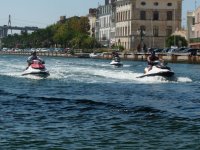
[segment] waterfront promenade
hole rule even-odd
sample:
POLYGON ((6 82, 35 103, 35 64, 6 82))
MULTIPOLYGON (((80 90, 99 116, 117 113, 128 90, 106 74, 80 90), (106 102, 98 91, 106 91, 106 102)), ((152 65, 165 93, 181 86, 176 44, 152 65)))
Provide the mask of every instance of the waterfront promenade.
MULTIPOLYGON (((190 54, 186 53, 158 53, 159 58, 161 58, 168 62, 175 63, 185 63, 200 64, 200 54, 198 54, 195 56, 191 56, 190 54)), ((38 52, 36 53, 40 56, 45 56, 64 57, 72 57, 85 58, 89 58, 89 53, 76 53, 73 55, 67 53, 51 51, 52 52, 48 51, 49 52, 38 52)), ((140 53, 127 52, 123 53, 119 53, 120 58, 123 60, 142 61, 146 61, 146 60, 149 55, 149 53, 140 53)), ((29 56, 31 52, 27 52, 20 51, 22 52, 8 51, 0 51, 0 54, 3 55, 25 55, 29 56)), ((110 59, 112 58, 112 54, 108 52, 105 52, 101 55, 99 56, 94 58, 101 59, 110 59)))

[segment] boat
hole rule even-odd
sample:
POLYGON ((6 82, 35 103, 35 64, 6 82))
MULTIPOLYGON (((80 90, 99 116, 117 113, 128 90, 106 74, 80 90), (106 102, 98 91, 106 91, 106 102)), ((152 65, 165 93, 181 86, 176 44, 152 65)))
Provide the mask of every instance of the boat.
POLYGON ((123 65, 120 60, 120 57, 114 57, 110 63, 110 65, 119 66, 123 66, 123 65))
POLYGON ((145 77, 154 76, 171 77, 174 75, 174 71, 172 71, 170 67, 167 66, 167 63, 162 63, 159 61, 154 61, 153 65, 151 69, 148 67, 147 66, 144 70, 144 74, 141 76, 140 76, 136 78, 141 78, 145 77))
POLYGON ((32 75, 42 77, 48 77, 50 75, 49 71, 48 71, 43 63, 39 60, 33 60, 31 65, 22 73, 23 76, 28 75, 32 75))

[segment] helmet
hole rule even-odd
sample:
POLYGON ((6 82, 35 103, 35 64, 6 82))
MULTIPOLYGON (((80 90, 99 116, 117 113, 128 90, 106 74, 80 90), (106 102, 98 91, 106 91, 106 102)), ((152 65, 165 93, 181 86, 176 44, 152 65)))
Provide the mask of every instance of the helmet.
POLYGON ((155 51, 151 51, 151 56, 155 56, 155 51))
POLYGON ((31 54, 32 55, 36 55, 36 51, 32 51, 31 54))

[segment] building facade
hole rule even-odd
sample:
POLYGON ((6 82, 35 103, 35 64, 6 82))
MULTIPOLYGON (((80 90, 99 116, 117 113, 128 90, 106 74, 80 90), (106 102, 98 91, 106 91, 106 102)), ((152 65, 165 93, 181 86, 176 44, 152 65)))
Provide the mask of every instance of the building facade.
POLYGON ((182 4, 182 0, 116 0, 109 3, 108 4, 108 0, 106 0, 107 5, 99 7, 99 14, 98 18, 99 28, 99 34, 97 38, 100 42, 103 38, 109 41, 114 37, 110 35, 112 27, 114 29, 112 33, 115 33, 114 40, 115 45, 122 45, 125 49, 129 50, 133 50, 142 51, 148 48, 153 47, 161 48, 166 47, 165 43, 167 38, 173 33, 177 30, 181 29, 182 4), (114 15, 115 19, 111 19, 114 15), (109 11, 105 11, 106 8, 109 11), (108 13, 101 13, 106 12, 108 13))
POLYGON ((181 22, 182 4, 182 0, 147 0, 149 1, 141 0, 136 0, 134 1, 133 2, 133 10, 132 15, 133 13, 132 28, 132 34, 134 37, 134 41, 133 46, 138 49, 138 51, 142 50, 145 47, 154 47, 161 48, 166 47, 165 42, 166 40, 172 33, 181 28, 181 22))
POLYGON ((115 18, 116 24, 116 28, 115 37, 116 45, 122 45, 125 49, 129 49, 129 51, 132 47, 131 46, 131 41, 133 41, 134 40, 131 33, 132 29, 131 27, 132 21, 132 4, 132 0, 117 0, 116 3, 116 20, 115 18))
POLYGON ((187 12, 187 40, 189 40, 191 38, 195 38, 195 12, 194 11, 192 12, 187 12))
POLYGON ((93 8, 89 9, 88 20, 89 20, 90 28, 89 32, 91 37, 95 37, 95 31, 96 19, 97 9, 91 9, 93 8))
POLYGON ((195 11, 195 22, 194 20, 195 23, 194 28, 195 26, 194 37, 195 38, 199 38, 200 36, 200 7, 198 7, 195 11))
POLYGON ((98 41, 103 45, 106 47, 107 47, 111 46, 115 39, 115 21, 113 19, 114 12, 115 12, 113 3, 115 2, 106 0, 105 3, 107 5, 101 6, 100 5, 97 9, 97 17, 95 31, 95 36, 98 41))
POLYGON ((195 48, 200 48, 200 7, 199 7, 193 12, 189 12, 187 16, 188 21, 187 19, 188 27, 187 25, 189 38, 190 43, 189 41, 189 46, 195 48))

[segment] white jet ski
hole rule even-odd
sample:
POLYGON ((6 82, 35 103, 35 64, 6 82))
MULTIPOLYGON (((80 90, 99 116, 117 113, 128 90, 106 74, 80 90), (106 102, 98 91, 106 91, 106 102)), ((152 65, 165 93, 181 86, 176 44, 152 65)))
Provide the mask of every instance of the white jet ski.
POLYGON ((47 70, 45 66, 41 61, 37 60, 33 60, 31 65, 22 73, 23 77, 25 75, 33 75, 42 77, 46 77, 50 75, 49 71, 47 70))
POLYGON ((114 57, 110 63, 110 65, 118 66, 122 66, 123 65, 120 60, 120 57, 114 57))
POLYGON ((144 70, 144 75, 138 77, 136 78, 140 78, 148 76, 157 76, 170 77, 174 75, 174 73, 171 69, 170 67, 166 66, 166 64, 164 64, 159 61, 155 61, 153 67, 152 65, 152 69, 149 69, 149 67, 146 67, 144 70))

